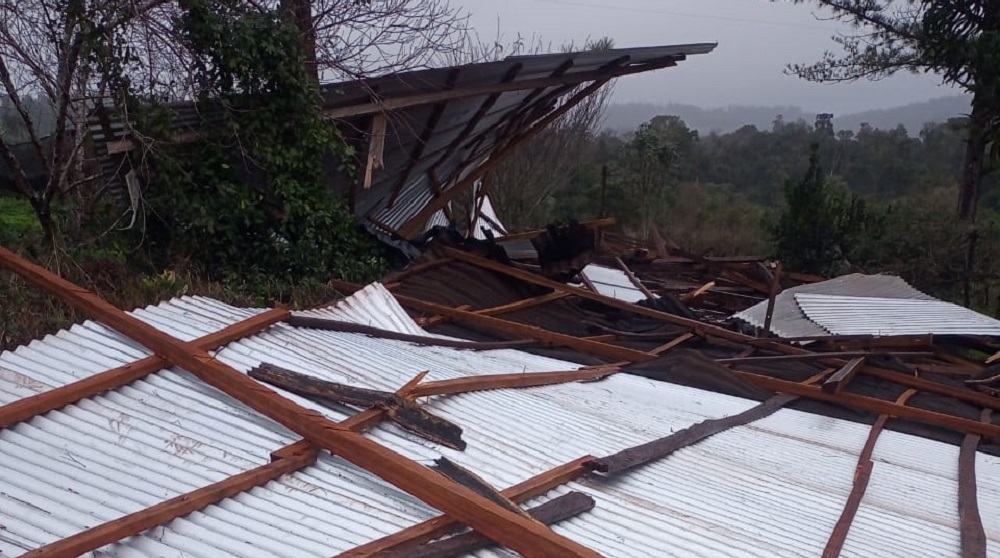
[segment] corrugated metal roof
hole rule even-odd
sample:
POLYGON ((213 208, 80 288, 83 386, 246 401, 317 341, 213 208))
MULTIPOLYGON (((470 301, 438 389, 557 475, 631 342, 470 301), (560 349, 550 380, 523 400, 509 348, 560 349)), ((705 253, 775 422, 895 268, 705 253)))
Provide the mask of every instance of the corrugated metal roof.
MULTIPOLYGON (((820 336, 830 335, 822 327, 808 318, 795 300, 795 294, 808 293, 845 296, 850 297, 875 297, 908 300, 937 300, 914 288, 899 277, 879 274, 874 275, 850 274, 821 282, 797 286, 783 291, 776 296, 771 329, 775 335, 785 338, 820 336)), ((768 302, 764 300, 754 306, 731 316, 759 328, 764 326, 768 302)), ((874 326, 876 316, 868 316, 874 326)))
POLYGON ((482 196, 482 204, 479 209, 479 213, 473 227, 472 233, 476 239, 484 240, 487 237, 483 231, 484 228, 492 232, 495 238, 508 234, 508 232, 498 216, 494 208, 489 195, 486 194, 482 196))
MULTIPOLYGON (((269 452, 296 439, 291 433, 175 367, 109 393, 0 431, 0 553, 10 556, 267 461, 269 452)), ((728 431, 615 479, 594 476, 569 484, 549 496, 577 489, 595 497, 595 509, 554 528, 608 556, 789 557, 819 555, 851 488, 857 456, 867 436, 868 426, 784 409, 766 419, 728 431)), ((702 420, 729 415, 752 407, 752 401, 621 374, 600 382, 464 394, 427 400, 428 408, 463 427, 468 450, 461 452, 439 447, 387 423, 368 436, 424 464, 443 455, 503 487, 587 454, 603 455, 666 435, 702 420)), ((327 557, 434 515, 424 504, 325 452, 315 465, 98 551, 97 556, 272 557, 327 557)), ((294 328, 281 324, 219 350, 216 357, 242 371, 264 361, 357 386, 394 390, 423 369, 435 380, 487 373, 573 369, 576 365, 512 350, 474 351, 422 346, 356 334, 294 328)), ((958 556, 957 447, 886 431, 876 445, 875 472, 842 556, 958 556)), ((98 324, 88 322, 0 356, 0 402, 5 403, 143 357, 147 352, 98 324)), ((195 296, 136 311, 135 316, 185 340, 195 338, 256 313, 195 296)), ((333 307, 309 314, 423 334, 384 288, 375 284, 333 307)), ((981 509, 991 554, 1000 552, 1000 460, 980 454, 977 469, 981 509)), ((338 421, 352 412, 285 395, 338 421)), ((511 556, 507 552, 486 550, 474 556, 511 556)))
POLYGON ((794 298, 804 314, 812 321, 828 332, 837 335, 859 335, 863 334, 884 335, 936 334, 941 335, 955 334, 1000 336, 1000 321, 960 306, 939 300, 922 300, 864 297, 858 297, 797 293, 794 298))
POLYGON ((588 264, 581 273, 592 282, 599 293, 610 297, 629 302, 638 302, 647 298, 631 281, 623 271, 595 264, 588 264))

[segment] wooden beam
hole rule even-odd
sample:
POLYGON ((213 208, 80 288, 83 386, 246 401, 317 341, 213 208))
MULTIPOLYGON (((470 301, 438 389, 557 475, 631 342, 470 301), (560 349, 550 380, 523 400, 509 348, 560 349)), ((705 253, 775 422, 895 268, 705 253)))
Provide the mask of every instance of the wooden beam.
POLYGON ((729 365, 774 362, 820 360, 849 358, 851 359, 884 356, 892 356, 902 358, 924 357, 932 356, 932 353, 924 352, 880 352, 858 351, 846 351, 834 353, 808 353, 792 355, 775 355, 752 357, 744 357, 716 359, 717 363, 729 365))
POLYGON ((511 349, 530 347, 539 344, 534 340, 523 340, 488 342, 483 342, 449 339, 431 336, 402 333, 357 323, 309 316, 292 315, 286 321, 291 326, 361 334, 372 337, 383 339, 396 340, 426 346, 436 346, 470 350, 488 350, 511 349))
MULTIPOLYGON (((82 379, 51 390, 21 399, 0 407, 0 430, 32 418, 141 379, 162 369, 171 366, 169 362, 157 356, 150 356, 135 362, 82 379)), ((286 309, 275 308, 264 312, 193 341, 194 345, 203 350, 212 350, 256 333, 288 318, 291 312, 286 309)))
POLYGON ((693 300, 699 297, 710 290, 716 286, 715 281, 709 281, 690 293, 681 294, 679 298, 682 302, 688 302, 693 300))
POLYGON ((474 313, 487 316, 494 316, 519 311, 541 305, 570 296, 564 292, 555 291, 542 295, 525 299, 499 306, 479 310, 474 313))
POLYGON ((616 263, 625 274, 632 284, 648 299, 654 299, 658 297, 648 289, 636 276, 621 258, 617 256, 615 256, 616 263))
POLYGON ((851 360, 836 372, 821 385, 824 392, 831 393, 839 393, 851 380, 860 369, 865 361, 865 357, 856 357, 851 360))
MULTIPOLYGON (((407 549, 384 554, 381 558, 457 558, 492 546, 492 541, 474 531, 470 531, 447 539, 426 544, 413 549, 407 549)), ((529 516, 543 524, 551 525, 576 516, 593 509, 595 502, 592 497, 581 492, 570 492, 546 502, 527 511, 529 516)))
POLYGON ((777 395, 743 412, 723 418, 706 420, 683 429, 663 438, 623 450, 615 454, 595 460, 592 465, 596 471, 611 474, 616 474, 667 457, 678 450, 697 443, 716 434, 769 416, 789 403, 799 398, 793 395, 777 395))
POLYGON ((419 212, 405 223, 400 229, 401 235, 405 238, 412 238, 429 218, 448 204, 453 199, 466 190, 484 175, 497 167, 522 144, 536 135, 546 128, 554 121, 562 116, 583 100, 593 94, 607 83, 607 79, 596 81, 568 99, 560 106, 536 122, 527 130, 511 139, 502 147, 490 153, 489 158, 485 163, 481 164, 451 186, 440 195, 433 199, 419 212))
POLYGON ((412 392, 413 397, 422 397, 490 390, 535 387, 573 382, 598 380, 614 374, 618 372, 618 367, 612 366, 566 371, 483 375, 428 382, 416 387, 412 392))
POLYGON ((300 451, 294 455, 287 455, 268 464, 240 473, 208 486, 170 499, 145 509, 105 523, 22 554, 21 558, 74 558, 163 524, 274 480, 285 474, 293 472, 312 464, 318 455, 316 451, 299 445, 300 451))
POLYGON ((775 300, 780 288, 781 265, 779 262, 772 276, 772 280, 769 289, 769 295, 764 325, 764 336, 769 337, 772 335, 771 326, 775 304, 775 300))
MULTIPOLYGON (((961 545, 963 558, 987 558, 987 540, 980 513, 978 503, 976 469, 976 454, 982 437, 975 434, 968 434, 963 441, 960 451, 959 462, 959 514, 961 526, 961 545)), ((980 421, 987 424, 992 424, 992 411, 987 409, 982 411, 980 421)))
POLYGON ((650 351, 651 354, 659 355, 663 354, 688 341, 696 336, 692 333, 688 332, 683 334, 660 346, 650 351))
MULTIPOLYGON (((387 552, 413 547, 448 534, 462 525, 445 515, 441 515, 393 534, 365 544, 337 555, 333 558, 368 558, 387 552)), ((563 485, 584 475, 590 470, 590 464, 595 458, 591 456, 586 456, 562 465, 501 491, 502 495, 517 503, 521 503, 541 495, 556 487, 563 485)))
POLYGON ((916 422, 938 426, 965 433, 978 434, 990 439, 1000 439, 1000 426, 978 422, 951 415, 899 405, 893 402, 844 392, 837 394, 826 393, 816 386, 804 385, 750 372, 734 370, 737 375, 752 382, 762 388, 827 402, 853 409, 889 415, 916 422))
MULTIPOLYGON (((685 318, 612 298, 577 287, 570 286, 541 276, 449 247, 444 250, 453 259, 468 263, 534 284, 589 300, 601 303, 607 306, 689 328, 689 329, 720 338, 743 343, 751 337, 693 319, 685 318)), ((784 347, 798 354, 810 352, 775 343, 775 347, 784 347)))
POLYGON ((321 414, 292 402, 193 345, 176 339, 125 313, 95 295, 0 247, 0 266, 15 273, 28 282, 64 300, 72 306, 149 348, 163 358, 178 365, 207 383, 302 436, 319 447, 324 448, 462 522, 499 543, 528 557, 551 558, 566 556, 598 557, 597 553, 536 523, 511 512, 466 488, 399 454, 331 421, 321 414))
MULTIPOLYGON (((868 437, 860 455, 854 476, 852 488, 844 507, 843 511, 833 529, 822 554, 822 558, 837 558, 840 554, 862 499, 868 486, 873 468, 872 456, 876 442, 890 416, 886 414, 881 414, 871 428, 868 437)), ((896 400, 896 404, 904 405, 909 398, 916 393, 916 390, 909 390, 903 394, 896 400)))

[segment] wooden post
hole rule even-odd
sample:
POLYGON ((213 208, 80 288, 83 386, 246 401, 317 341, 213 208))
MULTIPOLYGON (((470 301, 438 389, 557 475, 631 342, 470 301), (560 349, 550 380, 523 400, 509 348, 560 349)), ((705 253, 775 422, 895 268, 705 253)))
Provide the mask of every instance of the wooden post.
POLYGON ((781 263, 779 261, 772 276, 772 281, 770 287, 769 298, 767 307, 763 333, 765 337, 771 337, 771 326, 773 315, 776 296, 780 289, 780 278, 782 267, 781 263))

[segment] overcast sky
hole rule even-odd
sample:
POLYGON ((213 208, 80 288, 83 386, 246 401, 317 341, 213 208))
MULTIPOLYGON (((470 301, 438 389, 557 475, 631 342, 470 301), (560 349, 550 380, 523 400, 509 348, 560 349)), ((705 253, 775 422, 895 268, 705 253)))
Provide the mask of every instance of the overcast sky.
POLYGON ((940 85, 934 76, 902 74, 877 82, 866 81, 835 85, 813 84, 782 73, 785 65, 791 62, 813 62, 826 50, 835 47, 830 38, 841 27, 835 22, 817 20, 814 6, 762 0, 451 0, 469 11, 482 41, 492 42, 499 32, 504 43, 515 40, 519 34, 529 40, 534 37, 556 46, 572 41, 579 45, 588 38, 612 37, 617 47, 647 46, 701 42, 719 42, 717 49, 709 55, 693 56, 676 67, 618 79, 615 102, 692 103, 706 108, 733 105, 796 105, 815 112, 827 111, 839 114, 896 106, 957 93, 940 85))

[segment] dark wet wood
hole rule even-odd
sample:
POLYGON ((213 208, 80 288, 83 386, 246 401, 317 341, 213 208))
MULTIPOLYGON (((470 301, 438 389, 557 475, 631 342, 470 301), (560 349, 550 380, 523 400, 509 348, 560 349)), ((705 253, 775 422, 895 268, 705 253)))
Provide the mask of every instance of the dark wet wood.
MULTIPOLYGON (((963 558, 987 558, 987 540, 978 505, 976 470, 976 460, 977 450, 981 440, 981 436, 974 434, 969 434, 964 439, 960 450, 959 463, 959 513, 961 528, 961 545, 963 558)), ((992 412, 989 408, 982 411, 980 421, 986 423, 992 423, 992 412)))

